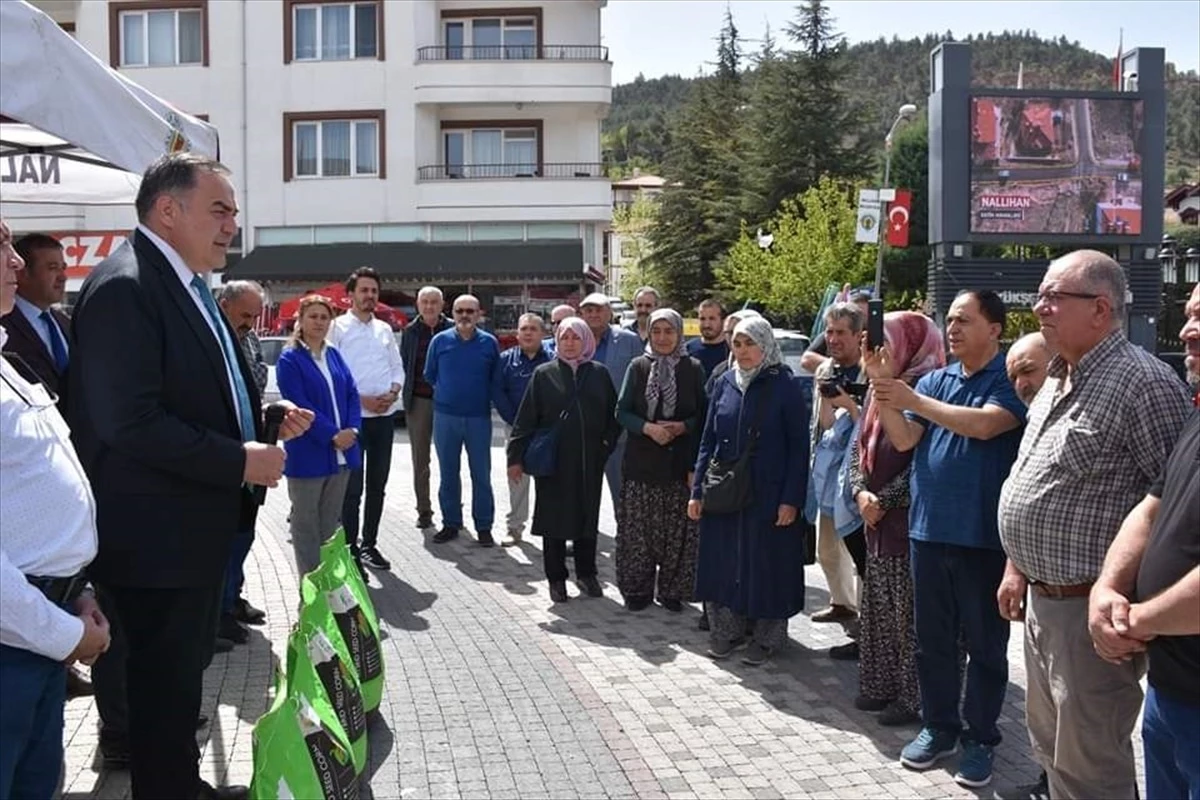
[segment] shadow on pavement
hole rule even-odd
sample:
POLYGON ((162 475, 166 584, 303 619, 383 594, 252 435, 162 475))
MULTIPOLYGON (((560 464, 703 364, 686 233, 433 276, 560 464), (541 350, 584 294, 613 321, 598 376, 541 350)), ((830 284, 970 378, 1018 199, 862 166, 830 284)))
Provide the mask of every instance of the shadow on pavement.
MULTIPOLYGON (((377 797, 371 786, 372 779, 381 766, 385 764, 392 752, 395 740, 391 729, 385 717, 380 712, 372 712, 368 717, 368 727, 367 731, 369 752, 368 762, 359 780, 360 784, 360 796, 365 799, 377 797)), ((377 796, 382 798, 392 796, 386 793, 377 796)))
POLYGON ((418 614, 429 609, 438 598, 437 592, 420 592, 411 585, 396 576, 394 572, 386 570, 369 570, 381 586, 369 585, 368 590, 379 619, 391 628, 414 632, 428 630, 429 622, 418 614))
POLYGON ((491 548, 480 547, 472 534, 464 528, 456 539, 445 543, 434 543, 431 535, 425 535, 424 548, 436 559, 453 564, 465 575, 473 580, 500 584, 510 593, 520 595, 533 595, 539 590, 535 584, 543 578, 540 551, 535 559, 529 552, 533 547, 527 543, 523 543, 520 548, 503 548, 498 545, 491 548), (530 556, 531 564, 522 563, 507 553, 515 549, 530 556))

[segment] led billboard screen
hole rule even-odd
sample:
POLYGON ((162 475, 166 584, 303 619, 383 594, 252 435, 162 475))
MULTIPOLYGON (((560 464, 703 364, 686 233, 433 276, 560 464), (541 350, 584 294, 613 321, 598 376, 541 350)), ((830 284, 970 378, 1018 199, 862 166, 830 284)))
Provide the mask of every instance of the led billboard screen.
POLYGON ((1106 99, 989 95, 971 97, 970 232, 979 234, 1040 235, 1136 236, 1142 232, 1142 145, 1144 132, 1143 101, 1134 98, 1106 99))

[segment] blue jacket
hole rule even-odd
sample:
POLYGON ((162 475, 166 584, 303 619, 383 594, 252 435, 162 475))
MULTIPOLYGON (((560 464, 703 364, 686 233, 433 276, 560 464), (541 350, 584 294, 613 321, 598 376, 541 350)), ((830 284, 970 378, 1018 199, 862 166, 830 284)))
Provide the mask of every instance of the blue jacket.
POLYGON ((644 353, 645 345, 636 334, 615 325, 610 325, 608 330, 596 343, 595 361, 604 364, 613 382, 614 389, 618 394, 623 385, 628 368, 633 359, 644 353))
POLYGON ((492 400, 498 413, 507 424, 512 425, 528 384, 536 367, 549 361, 553 358, 543 343, 533 359, 526 357, 519 345, 510 348, 501 353, 498 366, 494 372, 492 384, 492 400))
MULTIPOLYGON (((361 425, 361 406, 360 397, 349 369, 336 347, 325 345, 325 356, 334 384, 334 398, 330 393, 328 383, 309 351, 302 345, 283 349, 276 366, 276 380, 282 398, 291 401, 301 408, 311 409, 315 415, 312 425, 304 435, 284 442, 286 452, 285 475, 294 478, 318 478, 336 474, 338 470, 337 453, 332 444, 333 437, 341 429, 351 428, 358 429, 361 425), (334 417, 334 401, 336 401, 340 427, 334 417)), ((343 453, 348 469, 360 469, 362 465, 360 446, 357 442, 343 453)))
POLYGON ((477 328, 470 339, 463 340, 456 329, 451 328, 434 335, 429 345, 424 368, 425 379, 434 389, 434 411, 454 416, 467 417, 490 417, 492 379, 499 360, 498 342, 493 335, 477 328))

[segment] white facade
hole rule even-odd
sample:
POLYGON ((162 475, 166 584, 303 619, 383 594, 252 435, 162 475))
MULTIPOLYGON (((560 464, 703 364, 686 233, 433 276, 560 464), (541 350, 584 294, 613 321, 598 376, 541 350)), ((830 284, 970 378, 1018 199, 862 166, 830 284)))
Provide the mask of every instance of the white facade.
MULTIPOLYGON (((352 22, 360 5, 378 28, 367 57, 305 61, 304 43, 321 51, 322 39, 306 37, 315 21, 329 19, 326 37, 337 28, 329 9, 346 3, 269 0, 195 0, 201 17, 176 18, 175 58, 198 57, 183 31, 194 22, 202 27, 207 63, 163 66, 121 66, 124 74, 188 113, 205 116, 220 132, 221 160, 232 169, 238 190, 244 250, 263 244, 298 244, 334 241, 471 241, 504 228, 506 239, 572 232, 584 243, 584 262, 600 263, 603 235, 611 218, 611 189, 601 170, 600 127, 611 100, 611 65, 600 43, 603 0, 408 0, 349 4, 352 22), (317 134, 337 142, 343 128, 326 122, 363 121, 364 128, 350 128, 355 151, 337 164, 374 173, 340 177, 300 176, 301 171, 334 163, 304 149, 317 134), (489 152, 499 153, 502 163, 481 167, 460 163, 489 152), (380 146, 369 154, 372 134, 380 146), (316 157, 301 164, 301 151, 316 157)), ((101 0, 34 0, 60 22, 74 23, 76 38, 103 61, 147 57, 133 45, 127 53, 123 36, 155 21, 125 22, 125 17, 185 4, 121 3, 118 10, 101 0)), ((132 208, 24 207, 10 210, 14 230, 128 230, 135 222, 132 208)))

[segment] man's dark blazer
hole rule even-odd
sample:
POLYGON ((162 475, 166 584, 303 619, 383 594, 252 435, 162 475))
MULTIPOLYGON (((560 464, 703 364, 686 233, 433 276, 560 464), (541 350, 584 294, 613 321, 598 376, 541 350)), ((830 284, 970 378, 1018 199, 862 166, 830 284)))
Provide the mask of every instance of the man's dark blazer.
MULTIPOLYGON (((4 348, 5 353, 14 352, 30 367, 41 383, 59 397, 58 407, 65 418, 68 406, 67 374, 58 372, 53 356, 42 339, 21 310, 17 308, 0 318, 0 323, 5 329, 8 335, 4 348)), ((58 309, 50 309, 68 342, 71 335, 71 319, 58 309)))
MULTIPOLYGON (((149 588, 201 587, 219 584, 229 557, 230 543, 240 524, 253 519, 255 503, 243 486, 244 457, 238 419, 221 348, 198 307, 163 253, 138 231, 93 270, 85 282, 74 309, 70 382, 75 389, 68 414, 73 438, 97 500, 99 552, 89 568, 89 577, 103 584, 149 588)), ((234 332, 222 314, 217 314, 230 336, 261 436, 261 399, 234 332)))

